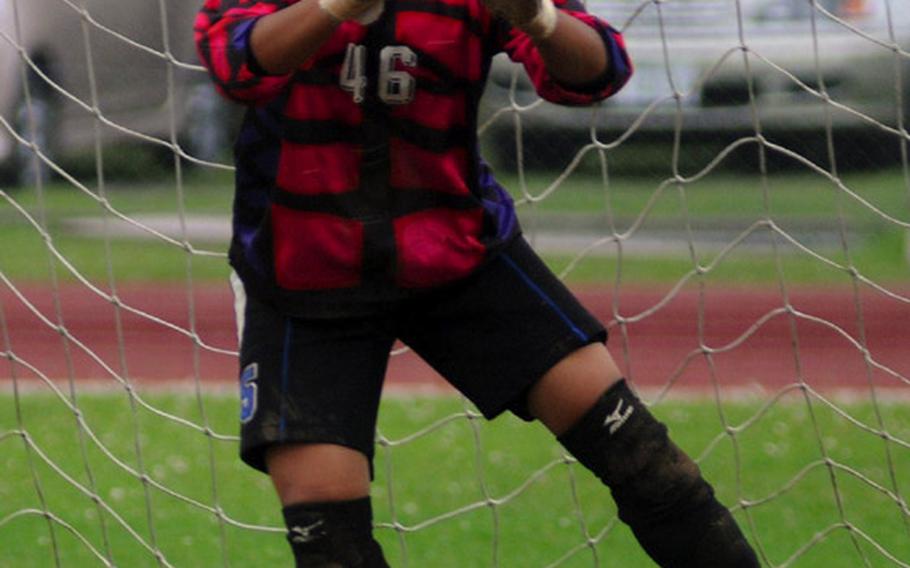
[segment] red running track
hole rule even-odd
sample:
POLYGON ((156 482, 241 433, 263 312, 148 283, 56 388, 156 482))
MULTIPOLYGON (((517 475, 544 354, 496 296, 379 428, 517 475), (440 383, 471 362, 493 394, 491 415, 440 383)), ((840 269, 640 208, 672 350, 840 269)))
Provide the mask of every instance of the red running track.
MULTIPOLYGON (((585 304, 605 322, 610 322, 611 338, 609 346, 625 372, 642 388, 661 387, 672 383, 672 391, 703 390, 716 383, 722 389, 760 388, 774 390, 801 379, 820 391, 835 389, 866 389, 870 383, 903 394, 910 393, 910 304, 866 288, 856 297, 851 289, 791 289, 790 304, 801 315, 789 316, 779 290, 706 289, 703 300, 692 286, 679 292, 652 314, 642 314, 659 303, 669 289, 623 290, 614 298, 611 290, 584 289, 577 291, 585 304), (895 373, 868 366, 859 346, 865 341, 872 359, 895 373), (620 318, 632 319, 620 327, 613 312, 613 299, 618 302, 620 318), (701 345, 718 351, 709 358, 699 352, 701 345), (703 329, 699 332, 699 311, 703 311, 703 329)), ((114 305, 81 286, 67 284, 59 293, 59 318, 50 288, 24 285, 20 290, 30 303, 56 325, 61 320, 67 331, 85 347, 63 340, 63 335, 43 322, 7 288, 0 292, 0 304, 10 344, 0 337, 0 350, 26 363, 45 376, 57 380, 72 377, 113 382, 112 372, 140 383, 167 381, 192 385, 195 376, 206 382, 231 381, 236 375, 236 356, 196 347, 193 339, 160 323, 121 310, 122 342, 118 339, 114 305)), ((203 285, 195 289, 191 322, 190 297, 184 287, 144 285, 123 287, 118 291, 122 302, 184 329, 195 329, 204 344, 232 352, 237 346, 231 294, 226 286, 203 285)), ((412 388, 447 388, 441 379, 411 352, 391 358, 388 386, 412 388)), ((0 364, 0 380, 8 380, 14 374, 27 383, 37 379, 35 371, 20 364, 0 364)))

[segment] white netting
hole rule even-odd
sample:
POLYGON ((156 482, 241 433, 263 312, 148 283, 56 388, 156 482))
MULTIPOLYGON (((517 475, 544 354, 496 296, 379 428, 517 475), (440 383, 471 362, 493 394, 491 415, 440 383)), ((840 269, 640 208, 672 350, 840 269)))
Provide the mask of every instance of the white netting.
MULTIPOLYGON (((903 0, 669 0, 646 2, 601 1, 588 6, 625 32, 638 75, 623 96, 592 109, 563 114, 530 94, 522 77, 497 63, 480 132, 485 148, 519 201, 525 229, 540 251, 593 302, 609 297, 604 310, 615 358, 714 481, 768 566, 910 566, 908 363, 905 337, 910 328, 906 235, 910 225, 910 171, 907 128, 910 22, 903 0)), ((0 565, 221 565, 289 562, 268 480, 245 469, 236 458, 235 415, 218 413, 234 403, 210 376, 236 362, 223 252, 231 167, 223 162, 223 133, 199 126, 228 120, 213 99, 191 49, 192 3, 181 0, 105 3, 88 0, 0 0, 0 105, 0 152, 12 171, 0 187, 3 246, 0 255, 0 352, 10 362, 0 381, 0 565)), ((418 396, 416 387, 394 421, 380 421, 375 499, 378 534, 395 566, 644 565, 601 488, 536 427, 503 420, 488 425, 468 403, 418 396)), ((393 357, 391 383, 408 372, 403 351, 393 357)))

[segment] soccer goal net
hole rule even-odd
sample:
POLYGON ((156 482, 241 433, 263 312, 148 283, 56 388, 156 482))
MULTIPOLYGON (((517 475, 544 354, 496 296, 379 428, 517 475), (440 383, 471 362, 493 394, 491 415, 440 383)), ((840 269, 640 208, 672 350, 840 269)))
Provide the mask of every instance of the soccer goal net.
MULTIPOLYGON (((622 31, 637 72, 622 93, 593 107, 567 108, 543 102, 517 67, 498 57, 491 69, 479 124, 482 153, 515 199, 527 239, 610 330, 609 347, 629 381, 711 480, 767 566, 910 566, 910 163, 910 13, 904 0, 589 0, 586 8, 622 31)), ((218 99, 194 55, 191 26, 199 3, 186 0, 0 0, 0 356, 0 566, 238 566, 291 565, 277 500, 267 477, 241 465, 238 454, 239 405, 236 328, 226 260, 233 182, 229 147, 238 111, 218 99)), ((488 422, 403 345, 391 357, 377 432, 373 492, 376 531, 392 566, 653 566, 621 522, 605 487, 567 455, 542 427, 507 416, 488 422)))

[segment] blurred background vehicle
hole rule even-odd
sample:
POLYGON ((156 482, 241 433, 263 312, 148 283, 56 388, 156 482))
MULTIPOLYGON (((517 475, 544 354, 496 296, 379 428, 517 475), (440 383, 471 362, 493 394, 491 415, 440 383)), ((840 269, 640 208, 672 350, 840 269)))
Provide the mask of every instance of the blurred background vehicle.
MULTIPOLYGON (((192 37, 192 24, 200 3, 190 0, 85 0, 0 0, 0 115, 5 123, 0 123, 0 169, 9 183, 28 183, 50 171, 46 164, 36 162, 30 147, 17 141, 10 129, 26 140, 33 140, 52 161, 81 153, 92 155, 97 129, 103 142, 138 140, 145 136, 169 143, 174 132, 184 151, 199 159, 214 159, 226 146, 223 122, 215 116, 223 111, 223 105, 197 66, 192 37), (134 138, 129 130, 143 135, 134 138)), ((158 148, 170 152, 165 144, 158 148)))
MULTIPOLYGON (((910 120, 910 56, 910 10, 904 0, 639 0, 590 0, 586 7, 623 32, 637 72, 622 92, 595 108, 570 109, 539 101, 522 69, 499 56, 492 67, 484 108, 493 151, 505 149, 507 161, 515 146, 514 113, 510 112, 512 102, 527 110, 521 113, 523 131, 536 133, 525 137, 524 164, 567 160, 566 152, 595 139, 606 143, 626 133, 631 143, 670 142, 678 123, 683 142, 694 142, 685 149, 697 153, 699 147, 727 144, 736 137, 756 132, 757 125, 770 140, 797 146, 811 158, 823 159, 826 124, 830 121, 841 160, 871 166, 899 158, 899 136, 892 129, 898 129, 898 110, 903 110, 905 131, 910 120)), ((705 152, 705 156, 716 156, 716 147, 705 152)))

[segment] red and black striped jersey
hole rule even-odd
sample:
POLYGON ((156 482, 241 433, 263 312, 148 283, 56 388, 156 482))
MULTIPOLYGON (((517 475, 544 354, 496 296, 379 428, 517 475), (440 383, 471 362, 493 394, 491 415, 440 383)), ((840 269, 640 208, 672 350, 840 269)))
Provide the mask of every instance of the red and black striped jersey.
POLYGON ((601 80, 585 89, 568 88, 550 77, 530 37, 494 17, 479 0, 386 0, 381 18, 368 26, 344 21, 314 55, 292 73, 275 77, 261 70, 249 45, 250 31, 258 18, 292 4, 297 0, 207 0, 196 18, 195 29, 198 52, 221 94, 248 106, 235 147, 236 187, 230 261, 249 291, 292 314, 315 317, 335 317, 376 312, 411 294, 461 279, 473 272, 519 231, 512 202, 479 156, 476 131, 478 105, 493 55, 502 52, 523 65, 541 98, 565 105, 587 105, 612 95, 628 80, 632 69, 620 34, 603 21, 588 14, 573 0, 556 0, 557 7, 598 30, 610 54, 611 67, 601 80))

